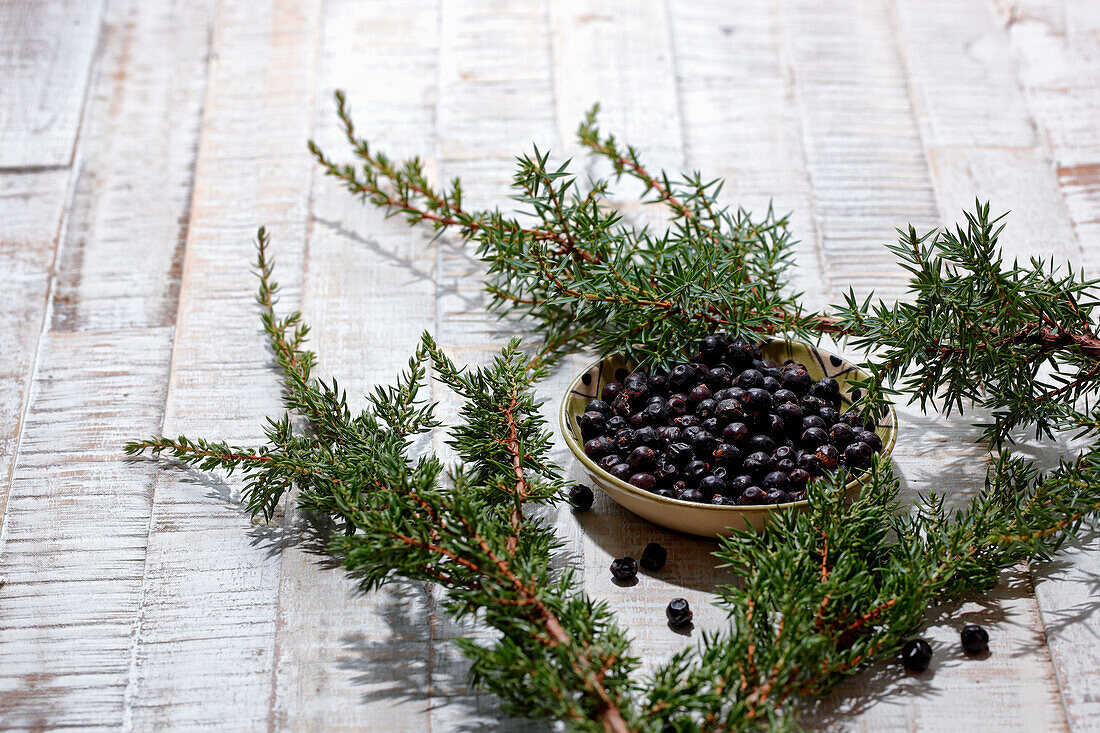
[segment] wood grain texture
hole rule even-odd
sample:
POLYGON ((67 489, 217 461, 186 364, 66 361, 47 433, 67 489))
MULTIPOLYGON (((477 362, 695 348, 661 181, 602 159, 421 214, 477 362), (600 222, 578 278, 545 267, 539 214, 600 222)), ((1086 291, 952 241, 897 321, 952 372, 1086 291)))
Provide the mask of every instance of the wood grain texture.
MULTIPOLYGON (((485 629, 446 622, 432 589, 404 584, 365 597, 319 553, 319 531, 292 509, 268 526, 252 525, 235 502, 240 481, 119 459, 122 440, 158 430, 258 443, 265 415, 280 413, 278 391, 253 302, 252 239, 259 223, 270 224, 285 309, 301 306, 312 323, 320 376, 337 376, 355 405, 372 385, 392 379, 426 327, 459 363, 482 363, 523 324, 487 315, 479 262, 448 238, 436 242, 364 206, 315 171, 303 143, 312 135, 338 160, 347 157, 328 102, 333 88, 346 88, 362 133, 396 156, 419 154, 438 179, 462 176, 470 205, 506 208, 515 156, 537 145, 584 174, 608 171, 581 154, 573 135, 583 112, 600 100, 603 127, 638 147, 652 166, 725 177, 728 203, 795 211, 791 229, 801 241, 792 286, 821 308, 849 287, 893 297, 905 280, 882 245, 908 220, 921 229, 951 220, 978 195, 1014 212, 1003 239, 1007 254, 1073 257, 1094 274, 1100 260, 1099 5, 1088 0, 912 0, 628 2, 415 0, 406 3, 294 0, 149 3, 0 3, 0 29, 13 41, 0 55, 0 440, 0 728, 462 731, 543 729, 502 717, 494 699, 467 688, 467 664, 451 642, 458 633, 488 638, 485 629)), ((929 615, 936 659, 926 675, 907 676, 885 661, 809 710, 806 725, 833 730, 1091 730, 1100 718, 1096 603, 1097 545, 1094 538, 1048 565, 1007 571, 995 592, 929 615), (972 620, 988 626, 994 650, 986 660, 970 661, 958 651, 957 627, 972 620)), ((592 512, 546 511, 567 545, 557 562, 583 568, 586 590, 615 607, 649 668, 726 622, 711 592, 725 577, 713 566, 712 544, 655 528, 599 496, 592 512), (669 567, 627 589, 612 584, 606 565, 652 540, 670 548, 669 567), (676 635, 662 621, 664 604, 676 595, 689 597, 698 619, 691 635, 676 635)), ((985 461, 966 418, 947 420, 905 408, 896 460, 906 496, 935 487, 961 500, 981 484, 985 461)), ((538 390, 552 426, 563 387, 589 360, 581 354, 568 358, 538 390)), ((627 215, 660 225, 661 209, 624 203, 627 215)), ((443 418, 454 417, 458 403, 437 386, 443 418)), ((576 470, 563 445, 553 455, 576 470)))
MULTIPOLYGON (((178 311, 171 374, 164 416, 164 432, 224 438, 248 444, 262 440, 263 416, 281 414, 278 377, 270 365, 254 299, 253 241, 258 224, 269 224, 285 309, 299 304, 312 164, 304 144, 313 124, 320 15, 317 3, 286 1, 266 3, 222 2, 218 6, 178 311)), ((207 727, 249 731, 276 726, 275 685, 281 526, 254 526, 234 500, 239 484, 167 470, 159 471, 153 497, 152 538, 148 549, 127 694, 127 727, 136 730, 207 727)))
POLYGON ((0 5, 0 36, 6 40, 0 48, 0 160, 0 168, 59 167, 70 165, 91 69, 99 36, 104 0, 67 0, 56 2, 38 2, 34 0, 4 0, 0 5))
MULTIPOLYGON (((1096 41, 1100 26, 1100 8, 1089 2, 997 2, 992 3, 1009 44, 1017 75, 1040 134, 1040 179, 1044 182, 1045 200, 1049 204, 1033 226, 1039 231, 1044 223, 1052 224, 1057 237, 1039 236, 1038 253, 1058 258, 1069 257, 1092 278, 1100 274, 1100 135, 1096 132, 1100 110, 1100 49, 1096 41)), ((1095 533, 1049 562, 1036 564, 1032 570, 1036 599, 1042 613, 1068 719, 1073 730, 1094 730, 1100 717, 1100 682, 1094 674, 1100 659, 1097 643, 1100 627, 1095 590, 1100 571, 1095 533)))
MULTIPOLYGON (((81 127, 92 132, 77 149, 72 197, 67 196, 70 170, 19 174, 27 183, 64 182, 66 196, 52 192, 68 209, 55 269, 84 282, 84 291, 66 291, 55 280, 47 331, 41 342, 27 419, 23 425, 0 546, 0 573, 8 578, 0 593, 0 655, 4 658, 0 720, 10 727, 119 727, 124 719, 133 627, 137 616, 148 535, 154 465, 131 466, 119 452, 124 439, 160 430, 171 350, 173 318, 153 315, 174 309, 175 302, 164 303, 161 288, 134 288, 127 312, 154 316, 146 322, 110 309, 80 323, 55 317, 60 308, 80 309, 83 293, 108 292, 120 285, 96 259, 84 259, 84 246, 116 263, 141 248, 163 264, 142 273, 153 285, 165 283, 181 254, 175 244, 191 181, 190 163, 185 160, 167 175, 157 167, 194 147, 180 139, 148 147, 141 166, 113 166, 114 161, 143 148, 147 130, 158 126, 155 101, 170 94, 166 78, 151 79, 150 69, 178 65, 198 77, 198 85, 175 88, 175 120, 197 138, 199 110, 202 94, 206 50, 190 31, 204 39, 210 19, 195 2, 180 10, 116 1, 105 16, 102 56, 81 127), (125 191, 163 186, 177 195, 171 206, 136 208, 125 191), (194 64, 180 46, 162 42, 174 36, 193 43, 194 64), (134 229, 152 237, 121 246, 134 229)), ((57 223, 29 194, 22 200, 26 213, 10 212, 16 236, 26 214, 44 217, 38 226, 54 228, 31 241, 11 240, 20 247, 24 269, 44 256, 47 269, 52 259, 57 223)), ((43 324, 44 280, 23 273, 25 294, 40 291, 23 306, 39 305, 10 330, 13 336, 43 324)), ((15 346, 16 364, 23 350, 15 346)))
POLYGON ((68 170, 54 170, 37 173, 0 173, 0 320, 0 351, 5 357, 0 363, 0 523, 3 517, 20 430, 47 305, 50 276, 67 200, 70 177, 68 170))
POLYGON ((200 123, 201 125, 214 3, 179 0, 167 3, 113 2, 105 19, 99 80, 89 101, 90 113, 81 133, 89 142, 82 150, 54 297, 50 328, 61 331, 174 325, 200 123))
MULTIPOLYGON (((426 586, 400 583, 365 596, 357 592, 355 583, 318 551, 318 535, 295 509, 288 507, 287 530, 304 535, 283 548, 276 664, 275 714, 278 730, 361 730, 369 719, 393 732, 427 730, 436 685, 426 586)), ((435 319, 435 249, 426 235, 347 195, 339 184, 314 172, 302 306, 306 321, 314 325, 311 347, 318 353, 317 375, 336 378, 356 410, 375 385, 391 382, 415 351, 422 331, 435 319)), ((350 159, 350 153, 329 96, 335 88, 346 91, 360 134, 392 156, 434 156, 439 17, 435 1, 410 2, 399 9, 343 0, 325 5, 314 138, 334 159, 350 159)))
MULTIPOLYGON (((578 168, 603 177, 610 173, 608 164, 586 157, 574 138, 577 125, 594 102, 601 102, 601 128, 639 149, 643 162, 652 173, 664 168, 675 177, 685 168, 684 129, 674 54, 672 29, 666 7, 661 2, 607 3, 577 1, 551 4, 551 23, 553 30, 558 127, 562 148, 576 159, 578 168)), ((724 614, 712 604, 714 586, 726 578, 709 553, 715 548, 712 542, 661 529, 623 510, 600 492, 591 512, 576 515, 563 508, 557 512, 557 529, 566 542, 569 562, 582 569, 585 588, 590 595, 609 604, 634 640, 634 649, 649 671, 676 652, 694 644, 700 631, 713 631, 725 627, 724 614), (649 541, 657 541, 669 550, 669 564, 659 573, 640 573, 637 584, 623 588, 614 581, 608 569, 612 559, 628 555, 637 558, 649 541), (694 628, 681 634, 670 629, 663 613, 669 601, 676 597, 687 598, 695 614, 694 628)), ((668 217, 662 206, 640 207, 634 200, 641 187, 627 178, 613 186, 625 212, 637 222, 658 225, 668 217)), ((567 385, 587 361, 579 355, 569 361, 544 387, 553 421, 567 385)), ((563 443, 555 456, 572 470, 572 478, 588 483, 563 443)))

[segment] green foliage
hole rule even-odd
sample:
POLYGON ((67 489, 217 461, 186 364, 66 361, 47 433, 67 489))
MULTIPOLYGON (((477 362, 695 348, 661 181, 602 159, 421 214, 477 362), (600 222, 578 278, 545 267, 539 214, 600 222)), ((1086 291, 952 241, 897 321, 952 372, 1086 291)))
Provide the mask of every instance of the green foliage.
POLYGON ((414 224, 429 223, 437 234, 454 229, 463 240, 472 240, 487 269, 485 286, 496 313, 523 317, 541 334, 545 359, 572 347, 591 346, 603 353, 620 352, 642 364, 662 363, 716 329, 743 336, 784 332, 807 339, 823 322, 819 315, 803 313, 796 296, 785 289, 793 242, 786 219, 769 210, 758 220, 742 209, 732 210, 716 203, 722 182, 704 180, 698 172, 675 180, 666 175, 652 176, 640 162, 636 151, 598 133, 594 108, 580 128, 579 139, 595 154, 610 161, 617 177, 625 175, 642 181, 644 202, 664 205, 672 217, 669 228, 659 231, 630 224, 608 202, 608 180, 589 181, 582 191, 567 162, 552 168, 547 154, 538 151, 519 157, 511 188, 519 209, 515 215, 463 209, 460 182, 438 191, 425 177, 421 160, 414 158, 398 165, 357 136, 343 95, 337 94, 338 112, 358 166, 336 164, 312 142, 309 147, 327 174, 339 178, 350 192, 414 224))
POLYGON ((984 490, 958 510, 931 493, 909 508, 898 503, 898 482, 887 464, 875 463, 869 485, 851 502, 844 496, 845 475, 811 486, 809 512, 781 515, 766 533, 736 532, 714 553, 738 581, 719 590, 730 624, 642 678, 626 636, 605 604, 586 597, 572 571, 554 569, 559 540, 525 505, 560 502, 565 482, 549 456, 551 436, 537 410, 532 387, 569 342, 662 363, 716 328, 737 334, 834 332, 869 352, 866 406, 906 389, 924 405, 957 409, 974 400, 993 411, 986 435, 999 445, 1025 424, 1045 435, 1068 428, 1092 434, 1100 425, 1086 402, 1100 387, 1100 345, 1091 333, 1096 284, 1042 262, 1007 267, 995 249, 999 223, 981 205, 964 228, 918 236, 910 227, 893 249, 912 275, 910 302, 884 305, 850 295, 834 317, 804 313, 784 287, 791 246, 785 220, 769 212, 760 222, 715 203, 721 185, 694 174, 678 179, 646 173, 635 150, 599 133, 593 112, 580 128, 581 141, 622 175, 641 180, 647 201, 667 206, 672 218, 667 232, 632 227, 604 202, 609 183, 596 180, 581 194, 566 165, 552 169, 541 152, 519 159, 514 183, 522 215, 464 211, 460 183, 435 191, 417 160, 398 164, 357 138, 341 95, 338 109, 361 168, 337 165, 311 146, 326 171, 375 206, 476 242, 497 311, 531 317, 545 340, 539 353, 528 357, 514 340, 487 367, 460 370, 427 335, 394 385, 374 391, 364 412, 353 416, 338 385, 311 377, 316 358, 302 347, 307 331, 297 313, 279 319, 266 235, 260 230, 257 266, 264 327, 284 379, 286 415, 267 424, 267 444, 253 450, 210 441, 157 437, 128 444, 127 452, 165 454, 204 469, 243 470, 246 502, 253 513, 269 516, 292 486, 300 507, 341 524, 346 533, 330 547, 366 591, 397 577, 436 583, 446 591, 445 610, 456 617, 476 617, 500 634, 491 644, 462 640, 474 683, 498 696, 510 714, 561 721, 570 731, 705 731, 796 728, 799 700, 818 698, 874 660, 891 655, 926 622, 926 609, 995 585, 1003 569, 1024 560, 1049 557, 1100 508, 1100 453, 1095 446, 1046 475, 1005 448, 994 456, 984 490), (433 406, 418 399, 428 368, 464 401, 448 441, 459 461, 448 468, 435 455, 413 456, 413 438, 437 427, 433 406))
POLYGON ((911 275, 912 302, 872 304, 871 296, 860 303, 851 292, 838 310, 842 328, 853 335, 850 343, 861 350, 879 349, 870 364, 872 393, 905 391, 924 408, 937 402, 949 413, 972 401, 993 412, 994 421, 986 426, 986 438, 995 444, 1003 443, 1020 426, 1033 425, 1037 436, 1052 436, 1056 430, 1093 429, 1090 408, 1079 409, 1081 398, 1094 398, 1100 389, 1100 341, 1092 331, 1097 282, 1067 268, 1061 273, 1052 262, 1033 257, 1028 266, 1004 263, 997 246, 1003 217, 991 218, 988 205, 976 204, 976 212, 966 214, 967 226, 919 235, 912 227, 899 231, 899 243, 889 247, 911 275))

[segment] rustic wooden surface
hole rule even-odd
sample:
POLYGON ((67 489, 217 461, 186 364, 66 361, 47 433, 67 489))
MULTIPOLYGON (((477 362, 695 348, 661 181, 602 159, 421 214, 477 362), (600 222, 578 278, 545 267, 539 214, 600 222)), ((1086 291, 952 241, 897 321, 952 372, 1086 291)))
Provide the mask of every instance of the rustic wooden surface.
MULTIPOLYGON (((330 100, 334 88, 347 89, 361 130, 395 155, 421 155, 435 176, 463 176, 472 204, 505 205, 513 157, 534 143, 563 157, 579 154, 572 134, 583 110, 599 99, 605 127, 640 147, 654 164, 726 177, 728 201, 793 210, 800 255, 796 284, 818 306, 849 288, 896 295, 905 281, 882 246, 897 225, 951 223, 976 195, 1014 212, 1003 240, 1009 253, 1067 257, 1100 276, 1100 4, 1092 0, 547 0, 269 1, 0 0, 0 599, 0 728, 440 731, 541 729, 502 718, 491 700, 468 689, 452 637, 481 632, 440 618, 438 594, 412 583, 363 597, 317 553, 292 508, 272 527, 253 526, 235 501, 240 482, 121 457, 124 439, 162 431, 256 442, 279 401, 252 298, 251 236, 262 222, 271 228, 286 307, 301 307, 312 322, 321 367, 357 395, 395 375, 425 328, 461 362, 483 361, 515 327, 487 317, 476 262, 447 239, 436 242, 359 205, 318 173, 304 146, 309 136, 344 158, 330 100)), ((938 654, 929 673, 910 677, 883 663, 807 712, 806 725, 845 730, 1100 730, 1100 541, 1091 538, 1047 564, 1009 571, 996 592, 929 616, 938 654), (957 628, 978 620, 991 631, 991 657, 969 661, 957 649, 957 628)), ((669 632, 660 616, 669 596, 685 595, 697 610, 697 629, 718 628, 724 619, 706 600, 720 579, 705 542, 656 529, 601 498, 586 516, 560 512, 554 519, 591 592, 618 609, 649 666, 695 640, 669 632), (654 539, 670 547, 670 569, 625 591, 610 584, 606 564, 654 539)), ((985 460, 966 421, 903 411, 896 462, 909 494, 933 488, 963 496, 980 485, 985 460)), ((547 413, 584 356, 576 356, 543 386, 547 413)), ((447 414, 454 398, 434 389, 447 414)))

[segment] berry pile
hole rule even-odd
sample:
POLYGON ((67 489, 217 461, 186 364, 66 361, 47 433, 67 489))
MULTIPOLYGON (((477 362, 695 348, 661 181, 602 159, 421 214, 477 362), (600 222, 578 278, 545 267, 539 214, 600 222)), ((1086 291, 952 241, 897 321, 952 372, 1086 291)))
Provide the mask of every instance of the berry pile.
POLYGON ((808 482, 841 466, 854 470, 866 468, 883 445, 872 424, 854 412, 840 413, 839 383, 828 377, 814 381, 805 365, 789 360, 781 365, 763 357, 757 345, 713 335, 706 338, 692 362, 677 364, 667 373, 632 372, 604 386, 599 399, 591 400, 577 420, 583 437, 585 453, 612 476, 664 497, 718 505, 781 504, 803 500, 808 482))

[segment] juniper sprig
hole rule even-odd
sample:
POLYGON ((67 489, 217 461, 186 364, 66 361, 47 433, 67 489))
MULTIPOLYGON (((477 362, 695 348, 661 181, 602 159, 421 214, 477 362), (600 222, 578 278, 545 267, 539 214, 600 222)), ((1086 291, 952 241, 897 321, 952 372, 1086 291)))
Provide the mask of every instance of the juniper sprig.
POLYGON ((399 577, 438 584, 446 593, 446 613, 478 619, 500 633, 493 642, 460 641, 475 685, 496 694, 509 714, 556 721, 577 731, 711 731, 795 728, 801 707, 898 648, 928 621, 928 610, 996 584, 1004 568, 1053 553, 1094 518, 1100 506, 1100 447, 1094 445, 1045 474, 1010 450, 1014 430, 1029 425, 1048 438, 1064 428, 1095 436, 1100 419, 1089 403, 1100 388, 1100 344, 1092 333, 1097 283, 1043 262, 1007 266, 997 252, 998 221, 981 205, 956 232, 903 230, 895 252, 912 275, 910 301, 888 304, 849 297, 832 315, 804 312, 785 284, 791 241, 785 219, 770 212, 761 220, 717 204, 720 182, 648 173, 635 150, 601 134, 592 113, 580 128, 580 141, 621 175, 641 180, 647 201, 666 207, 671 217, 666 232, 631 226, 606 203, 610 182, 592 181, 582 193, 568 171, 540 151, 519 159, 514 184, 521 215, 463 209, 460 182, 438 191, 426 179, 419 161, 394 162, 356 136, 342 95, 338 111, 360 167, 337 165, 311 145, 321 165, 355 194, 395 214, 476 243, 496 310, 532 319, 544 342, 532 356, 513 340, 485 368, 459 369, 426 333, 406 370, 391 387, 376 389, 363 412, 352 415, 340 386, 313 378, 314 355, 303 347, 308 330, 297 313, 279 318, 265 232, 259 232, 257 265, 262 321, 284 382, 286 415, 269 421, 263 447, 245 448, 205 440, 157 437, 128 444, 127 453, 165 454, 201 468, 244 472, 244 499, 253 514, 269 517, 291 488, 300 507, 345 527, 330 548, 366 591, 399 577), (933 491, 905 506, 889 463, 876 460, 861 496, 847 500, 843 473, 810 487, 808 512, 779 514, 766 532, 736 531, 714 553, 737 581, 717 590, 730 622, 645 676, 607 605, 584 594, 579 577, 552 562, 562 546, 534 506, 560 503, 566 483, 549 456, 551 439, 532 392, 553 357, 575 343, 657 364, 676 358, 716 329, 738 334, 781 333, 806 338, 833 332, 869 353, 865 403, 870 410, 889 395, 909 390, 922 406, 959 409, 975 400, 993 413, 985 434, 995 446, 984 489, 957 510, 933 491), (456 463, 413 451, 414 437, 441 427, 420 393, 429 371, 463 400, 458 422, 448 429, 456 463))

